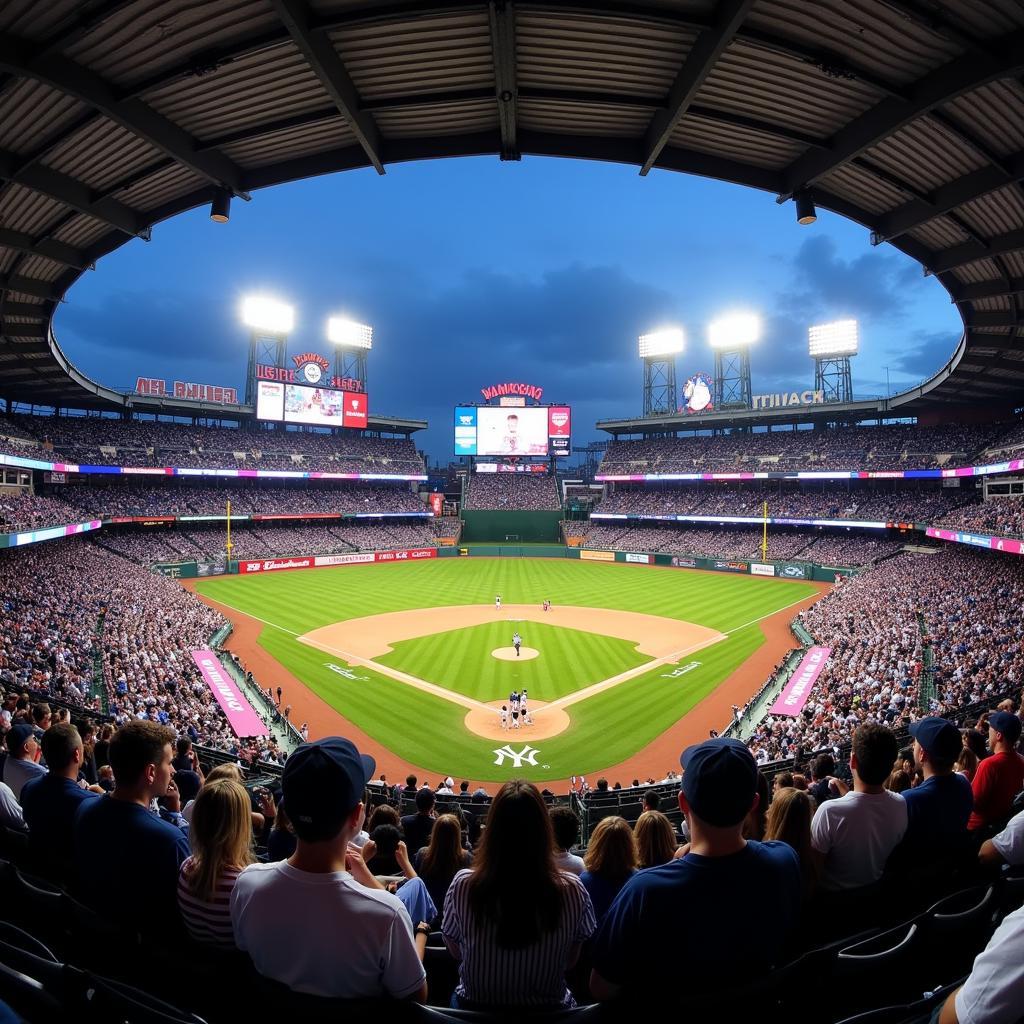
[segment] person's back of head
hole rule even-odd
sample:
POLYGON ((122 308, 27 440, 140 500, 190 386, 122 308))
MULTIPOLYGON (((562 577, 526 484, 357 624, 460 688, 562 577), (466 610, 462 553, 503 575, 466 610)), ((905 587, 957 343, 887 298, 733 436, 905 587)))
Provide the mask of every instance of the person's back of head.
POLYGON ((244 773, 238 765, 232 762, 215 766, 206 776, 207 783, 222 780, 228 780, 237 782, 241 784, 244 783, 244 773))
POLYGON ((463 865, 462 832, 461 821, 454 814, 443 814, 437 818, 429 840, 429 844, 422 858, 419 874, 425 877, 451 877, 463 865))
POLYGON ((77 729, 69 723, 60 723, 50 727, 44 734, 41 742, 42 754, 51 773, 62 775, 74 768, 74 773, 77 778, 77 765, 81 763, 81 753, 83 749, 83 742, 77 729))
MULTIPOLYGON (((170 758, 169 754, 175 738, 172 729, 154 722, 137 720, 128 723, 117 730, 110 742, 109 757, 115 779, 115 790, 130 790, 149 787, 154 784, 156 771, 170 758)), ((164 792, 152 792, 153 796, 162 796, 164 792)))
POLYGON ((659 811, 645 811, 639 816, 634 830, 637 847, 639 867, 645 868, 667 863, 673 859, 677 846, 674 830, 668 818, 659 811))
POLYGON ((427 814, 432 810, 435 804, 435 793, 430 789, 426 788, 422 788, 416 792, 415 803, 417 810, 420 814, 427 814))
POLYGON ((599 875, 613 882, 619 882, 631 875, 638 866, 638 850, 635 836, 627 821, 619 816, 608 816, 599 822, 590 837, 584 861, 585 869, 593 874, 599 875))
POLYGON ((608 786, 608 782, 606 778, 599 778, 597 781, 596 788, 598 792, 607 792, 609 787, 608 786))
POLYGON ((658 810, 660 805, 660 798, 658 793, 652 790, 648 790, 644 793, 643 800, 643 806, 645 810, 658 810))
POLYGON ((760 802, 759 787, 763 781, 749 748, 738 740, 730 738, 714 738, 692 746, 683 751, 680 761, 684 770, 679 801, 690 826, 692 846, 700 846, 699 852, 712 857, 730 854, 743 847, 743 827, 751 812, 758 808, 760 802))
POLYGON ((556 806, 549 809, 556 845, 561 851, 567 851, 579 840, 580 826, 580 819, 569 806, 556 806))
POLYGON ((537 788, 525 780, 513 780, 503 785, 491 804, 475 856, 472 874, 469 878, 469 898, 472 909, 481 919, 496 923, 498 946, 508 949, 522 948, 556 927, 561 913, 560 894, 569 881, 556 866, 554 835, 550 815, 537 788))
POLYGON ((31 713, 33 724, 42 729, 47 729, 47 723, 51 720, 52 714, 50 706, 45 703, 37 703, 32 706, 31 713))
POLYGON ((893 769, 899 750, 896 738, 892 731, 886 727, 877 723, 867 722, 858 726, 853 735, 851 754, 851 767, 855 775, 864 786, 875 787, 883 786, 893 769))
POLYGON ((829 753, 824 753, 817 756, 812 765, 812 779, 815 781, 821 781, 835 774, 836 766, 834 758, 829 753))
POLYGON ((406 777, 406 789, 415 789, 417 782, 417 777, 411 774, 406 777))
POLYGON ((813 798, 808 793, 791 788, 787 788, 777 793, 768 809, 764 839, 784 842, 797 852, 803 866, 813 865, 811 842, 811 823, 816 809, 813 798))
POLYGON ((779 772, 775 777, 774 786, 776 791, 786 788, 793 788, 794 784, 794 774, 790 771, 779 772))
POLYGON ((460 784, 460 794, 464 795, 468 792, 470 783, 464 779, 460 784))
POLYGON ((187 736, 181 736, 177 738, 176 747, 176 755, 180 758, 187 756, 192 747, 192 740, 187 736))
POLYGON ((227 778, 206 783, 195 799, 189 836, 192 853, 192 863, 188 878, 190 888, 197 898, 206 902, 214 901, 221 875, 226 868, 242 868, 254 862, 250 795, 239 782, 227 778))
POLYGON ((388 824, 398 828, 400 824, 400 817, 396 808, 388 804, 383 804, 374 808, 367 823, 367 831, 371 833, 376 826, 388 824))

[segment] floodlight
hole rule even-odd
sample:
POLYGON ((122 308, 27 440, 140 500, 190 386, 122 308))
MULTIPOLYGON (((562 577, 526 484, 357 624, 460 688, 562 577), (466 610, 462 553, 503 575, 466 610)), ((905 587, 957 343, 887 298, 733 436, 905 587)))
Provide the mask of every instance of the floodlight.
POLYGON ((225 223, 229 221, 230 215, 231 193, 225 189, 216 189, 211 205, 210 219, 217 223, 225 223))
POLYGON ((294 308, 278 301, 264 296, 249 296, 243 300, 241 310, 243 322, 251 328, 281 335, 289 334, 294 326, 294 308))
POLYGON ((365 349, 372 349, 373 330, 372 326, 361 324, 345 318, 331 317, 327 323, 327 336, 328 340, 340 346, 365 349))
POLYGON ((850 356, 858 353, 858 321, 851 319, 847 319, 809 327, 809 354, 813 357, 850 356))
POLYGON ((809 225, 815 223, 817 219, 815 204, 809 193, 804 191, 796 194, 794 198, 797 216, 797 220, 800 225, 809 225))
POLYGON ((685 338, 683 330, 678 327, 667 327, 639 336, 638 341, 640 358, 647 358, 676 354, 683 351, 685 338))
POLYGON ((709 324, 708 333, 708 340, 710 347, 718 349, 734 349, 751 345, 759 339, 761 332, 760 318, 756 314, 738 313, 723 317, 709 324))

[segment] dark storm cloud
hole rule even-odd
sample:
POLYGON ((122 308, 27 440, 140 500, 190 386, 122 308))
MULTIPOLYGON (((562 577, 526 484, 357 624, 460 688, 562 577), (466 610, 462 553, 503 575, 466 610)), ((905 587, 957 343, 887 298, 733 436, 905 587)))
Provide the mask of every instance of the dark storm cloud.
POLYGON ((936 332, 914 331, 909 334, 906 346, 889 364, 893 370, 916 378, 925 379, 944 366, 952 354, 950 342, 955 339, 951 332, 936 332))

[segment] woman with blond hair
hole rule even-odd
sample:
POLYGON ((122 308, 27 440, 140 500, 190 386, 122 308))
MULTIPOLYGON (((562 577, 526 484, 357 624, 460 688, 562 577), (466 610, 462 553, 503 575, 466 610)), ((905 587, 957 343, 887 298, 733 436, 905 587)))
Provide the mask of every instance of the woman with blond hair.
POLYGON ((599 925, 624 883, 637 871, 638 859, 637 844, 632 830, 626 820, 618 816, 611 816, 602 819, 597 825, 590 837, 584 861, 585 869, 579 877, 591 898, 596 919, 599 925))
POLYGON ((639 817, 634 828, 638 854, 638 867, 642 869, 668 863, 675 855, 678 845, 674 831, 670 821, 664 814, 658 811, 645 811, 639 817))
POLYGON ((472 855, 462 847, 461 834, 461 823, 454 814, 443 814, 436 819, 428 845, 416 851, 413 863, 416 874, 422 879, 437 909, 437 915, 432 923, 435 928, 439 926, 443 911, 445 895, 457 871, 471 866, 472 855))
POLYGON ((805 791, 787 787, 777 792, 768 810, 764 839, 782 841, 791 847, 798 855, 801 870, 803 899, 806 903, 817 885, 819 864, 813 852, 811 838, 811 822, 816 809, 814 799, 805 791))
POLYGON ((248 794, 240 783, 231 779, 221 779, 206 784, 197 797, 193 809, 190 837, 192 854, 181 866, 178 885, 178 905, 190 936, 198 942, 226 949, 235 949, 230 910, 230 897, 238 876, 243 869, 254 862, 251 802, 248 794))

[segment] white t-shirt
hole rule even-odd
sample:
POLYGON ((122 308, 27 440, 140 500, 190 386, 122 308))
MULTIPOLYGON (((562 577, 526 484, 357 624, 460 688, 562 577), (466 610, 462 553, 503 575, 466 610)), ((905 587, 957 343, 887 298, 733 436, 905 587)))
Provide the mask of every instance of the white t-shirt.
POLYGON ((0 781, 0 824, 12 829, 22 830, 25 826, 21 808, 10 787, 0 781))
POLYGON ((993 935, 984 951, 976 958, 970 976, 955 997, 954 1003, 959 1024, 1014 1024, 1019 1020, 1024 1002, 1024 957, 1020 956, 1024 944, 1024 908, 1020 908, 1007 916, 993 935))
POLYGON ((403 999, 417 992, 426 977, 415 948, 412 923, 402 902, 393 894, 361 885, 347 872, 319 874, 302 871, 283 861, 251 865, 240 874, 231 895, 231 916, 237 947, 249 954, 259 972, 300 992, 327 997, 346 998, 375 997, 385 995, 403 999))
POLYGON ((584 860, 568 851, 559 851, 554 858, 557 866, 559 870, 573 874, 577 876, 581 875, 585 869, 584 860))
POLYGON ((993 846, 1008 864, 1015 866, 1024 865, 1024 810, 1011 818, 1005 829, 992 839, 993 846))
POLYGON ((904 799, 898 794, 888 791, 877 794, 868 794, 852 790, 843 797, 827 801, 818 808, 811 823, 811 835, 813 848, 826 856, 822 886, 831 890, 855 888, 871 884, 881 878, 887 859, 907 830, 907 808, 904 799))

